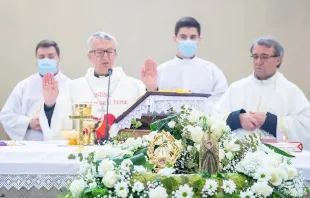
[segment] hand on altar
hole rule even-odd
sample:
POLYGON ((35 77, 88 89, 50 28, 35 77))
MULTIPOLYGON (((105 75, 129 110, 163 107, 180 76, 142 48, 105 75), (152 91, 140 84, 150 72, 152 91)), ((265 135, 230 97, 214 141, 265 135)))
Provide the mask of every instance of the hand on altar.
POLYGON ((265 121, 267 116, 266 113, 260 112, 250 112, 250 116, 255 119, 258 123, 257 129, 258 128, 259 128, 263 125, 265 121))
POLYGON ((141 69, 141 79, 147 88, 147 90, 154 91, 157 89, 157 65, 155 62, 155 61, 149 59, 147 60, 146 60, 144 65, 141 69))
POLYGON ((239 115, 240 123, 242 128, 248 131, 250 131, 260 127, 259 121, 255 120, 257 119, 255 118, 249 113, 243 113, 239 115))
POLYGON ((35 118, 34 118, 31 120, 29 125, 30 129, 37 131, 42 131, 40 124, 39 118, 37 117, 35 118))
POLYGON ((46 106, 51 107, 54 105, 55 105, 57 97, 58 97, 59 92, 58 87, 58 83, 55 79, 54 75, 50 73, 46 73, 43 77, 43 82, 42 87, 43 85, 43 90, 44 102, 46 106))

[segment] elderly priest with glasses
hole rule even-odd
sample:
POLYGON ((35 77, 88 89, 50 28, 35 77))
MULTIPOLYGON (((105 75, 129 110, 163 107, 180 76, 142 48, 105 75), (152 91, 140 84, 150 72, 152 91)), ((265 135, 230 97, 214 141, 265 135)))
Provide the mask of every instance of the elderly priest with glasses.
MULTIPOLYGON (((107 99, 109 97, 109 125, 118 116, 130 107, 139 97, 145 93, 146 89, 142 81, 130 77, 125 74, 121 67, 114 67, 114 63, 117 55, 116 48, 116 40, 112 35, 102 32, 97 32, 91 36, 88 41, 89 49, 88 58, 94 67, 89 68, 85 76, 68 83, 68 94, 64 97, 58 97, 58 88, 55 83, 55 78, 51 75, 44 76, 44 103, 45 109, 41 113, 40 120, 45 140, 58 139, 63 139, 63 138, 60 132, 61 129, 73 129, 73 124, 72 120, 69 120, 69 115, 72 115, 74 104, 92 104, 92 115, 100 120, 106 119, 107 99)), ((101 133, 97 134, 98 138, 107 137, 105 133, 106 129, 105 122, 102 122, 100 129, 102 129, 101 133)))
POLYGON ((252 46, 250 50, 252 55, 254 68, 254 73, 249 76, 231 84, 228 90, 214 106, 215 113, 224 114, 227 123, 234 132, 239 136, 243 136, 250 133, 260 133, 266 138, 274 138, 281 139, 285 138, 302 142, 305 149, 310 150, 310 106, 309 102, 302 91, 293 83, 286 79, 283 74, 278 71, 283 59, 284 51, 280 43, 271 38, 265 37, 257 40, 252 46))

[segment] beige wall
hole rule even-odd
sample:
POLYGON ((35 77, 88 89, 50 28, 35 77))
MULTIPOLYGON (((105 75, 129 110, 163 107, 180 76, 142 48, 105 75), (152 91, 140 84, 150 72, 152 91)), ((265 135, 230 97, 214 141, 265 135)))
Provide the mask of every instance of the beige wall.
POLYGON ((298 85, 310 99, 310 81, 308 77, 310 70, 308 61, 310 41, 310 0, 187 0, 67 0, 0 0, 0 65, 1 69, 0 102, 1 107, 17 82, 25 78, 36 71, 34 52, 35 45, 42 39, 52 39, 57 41, 61 48, 61 70, 72 78, 81 77, 90 65, 86 58, 86 40, 94 32, 100 30, 108 32, 114 35, 118 42, 118 53, 117 64, 122 66, 128 74, 139 78, 139 69, 146 58, 153 58, 159 63, 172 58, 176 50, 176 46, 172 39, 175 22, 181 17, 189 15, 195 17, 201 22, 203 39, 200 46, 198 55, 202 58, 215 62, 224 72, 230 83, 250 74, 252 70, 249 49, 251 42, 261 36, 270 35, 275 37, 283 44, 285 51, 285 57, 281 70, 286 77, 298 85))

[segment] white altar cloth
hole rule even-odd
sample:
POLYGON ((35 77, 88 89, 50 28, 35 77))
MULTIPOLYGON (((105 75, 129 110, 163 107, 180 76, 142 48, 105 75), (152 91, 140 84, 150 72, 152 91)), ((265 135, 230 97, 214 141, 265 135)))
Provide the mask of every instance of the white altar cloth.
MULTIPOLYGON (((65 188, 76 176, 80 166, 80 163, 78 159, 74 160, 69 160, 68 157, 71 153, 79 154, 74 150, 78 147, 68 146, 66 145, 66 141, 49 141, 45 142, 23 142, 25 146, 0 146, 0 188, 4 187, 9 190, 13 187, 19 190, 24 187, 28 190, 33 187, 39 189, 43 187, 49 190, 54 187, 58 189, 65 188)), ((97 146, 85 146, 86 153, 94 150, 97 146)))
MULTIPOLYGON (((76 175, 79 169, 80 163, 78 159, 74 160, 68 160, 68 156, 72 153, 79 154, 75 151, 76 147, 66 146, 65 142, 54 141, 48 142, 24 142, 26 146, 0 146, 0 188, 10 189, 14 187, 19 190, 24 187, 29 190, 33 187, 39 189, 43 187, 48 190, 54 187, 58 189, 66 187, 78 175, 76 175)), ((297 157, 293 161, 293 163, 298 170, 302 171, 306 180, 310 184, 310 151, 304 151, 300 153, 291 153, 297 157)), ((86 153, 95 150, 97 146, 85 146, 86 153)))

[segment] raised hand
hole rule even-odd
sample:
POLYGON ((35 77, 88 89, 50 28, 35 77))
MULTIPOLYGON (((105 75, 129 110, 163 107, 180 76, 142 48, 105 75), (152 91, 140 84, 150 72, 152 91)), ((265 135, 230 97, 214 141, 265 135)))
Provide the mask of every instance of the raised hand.
POLYGON ((147 60, 146 60, 144 65, 141 69, 141 79, 147 88, 148 90, 155 91, 157 88, 157 65, 154 60, 149 59, 147 60))
POLYGON ((58 83, 55 79, 53 74, 49 73, 46 73, 43 77, 42 83, 43 89, 44 102, 46 106, 51 107, 54 105, 55 105, 57 97, 58 97, 59 92, 58 87, 58 83))

